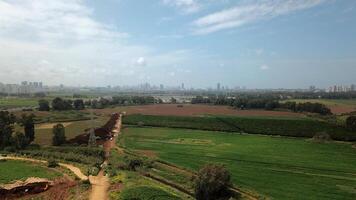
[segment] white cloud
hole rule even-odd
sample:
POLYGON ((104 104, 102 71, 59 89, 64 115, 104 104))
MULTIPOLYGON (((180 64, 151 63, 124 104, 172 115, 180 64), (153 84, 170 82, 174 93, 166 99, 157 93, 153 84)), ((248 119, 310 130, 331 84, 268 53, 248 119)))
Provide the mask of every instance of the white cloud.
POLYGON ((163 4, 178 8, 180 10, 184 13, 193 13, 199 11, 201 6, 200 5, 197 1, 198 0, 162 0, 163 4))
POLYGON ((241 4, 235 7, 211 14, 198 19, 192 23, 196 28, 193 34, 206 34, 222 30, 227 29, 238 27, 247 24, 257 22, 257 21, 270 19, 275 17, 288 14, 296 11, 310 8, 319 5, 327 0, 255 0, 253 1, 245 1, 241 4))
POLYGON ((267 65, 261 65, 260 68, 262 70, 267 70, 271 68, 267 65))
POLYGON ((144 66, 148 63, 146 63, 146 59, 143 57, 139 57, 136 62, 137 65, 140 66, 144 66))

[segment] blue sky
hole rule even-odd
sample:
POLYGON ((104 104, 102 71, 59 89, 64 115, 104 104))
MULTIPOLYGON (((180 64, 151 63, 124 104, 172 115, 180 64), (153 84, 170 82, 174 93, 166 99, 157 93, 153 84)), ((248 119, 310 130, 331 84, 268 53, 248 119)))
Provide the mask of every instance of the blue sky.
POLYGON ((352 0, 195 0, 47 0, 0 0, 0 78, 0 82, 16 83, 22 80, 37 81, 53 84, 102 86, 107 85, 130 85, 148 82, 155 84, 177 85, 183 82, 189 87, 214 87, 218 81, 227 86, 246 86, 250 88, 303 88, 312 85, 323 87, 335 84, 356 84, 356 1, 352 0))

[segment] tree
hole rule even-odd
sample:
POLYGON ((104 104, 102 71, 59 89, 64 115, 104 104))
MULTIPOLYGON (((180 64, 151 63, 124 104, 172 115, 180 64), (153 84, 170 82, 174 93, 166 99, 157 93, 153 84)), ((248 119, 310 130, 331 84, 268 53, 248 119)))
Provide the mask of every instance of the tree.
POLYGON ((346 120, 346 127, 352 131, 356 131, 356 116, 349 116, 346 120))
POLYGON ((20 122, 24 128, 25 136, 28 140, 29 143, 33 142, 35 138, 35 132, 34 121, 35 115, 33 114, 29 115, 23 114, 21 119, 20 122))
POLYGON ((197 200, 223 200, 231 198, 231 193, 229 189, 232 185, 231 180, 231 176, 228 170, 222 165, 208 164, 199 170, 197 177, 195 181, 195 196, 197 200))
POLYGON ((84 101, 81 99, 76 99, 73 104, 74 104, 74 108, 77 110, 83 110, 85 108, 84 101))
POLYGON ((16 117, 12 114, 11 114, 7 111, 0 111, 0 149, 1 149, 7 146, 10 146, 12 141, 12 135, 14 128, 14 124, 16 120, 16 117))
POLYGON ((54 126, 52 131, 53 133, 52 144, 55 146, 59 146, 65 143, 66 141, 65 132, 65 128, 62 124, 58 124, 54 126))
POLYGON ((52 106, 53 110, 63 111, 64 110, 69 110, 73 109, 72 105, 72 101, 70 100, 64 100, 61 98, 58 97, 52 100, 52 106))
POLYGON ((50 109, 49 102, 47 100, 41 99, 41 101, 40 99, 38 103, 39 105, 39 111, 49 111, 50 109))
POLYGON ((12 138, 13 146, 17 149, 23 149, 29 144, 29 140, 24 134, 20 132, 16 132, 16 133, 13 138, 13 140, 12 138))

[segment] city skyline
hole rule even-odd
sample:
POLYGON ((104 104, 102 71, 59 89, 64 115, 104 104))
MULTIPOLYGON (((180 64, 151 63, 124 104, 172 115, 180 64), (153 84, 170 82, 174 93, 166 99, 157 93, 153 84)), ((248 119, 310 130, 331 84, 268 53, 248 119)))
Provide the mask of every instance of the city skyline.
POLYGON ((356 76, 356 27, 351 24, 356 24, 356 2, 351 0, 340 1, 320 0, 285 1, 279 0, 270 1, 262 0, 221 1, 199 0, 150 0, 144 1, 132 0, 108 0, 104 3, 92 0, 54 0, 50 2, 39 0, 22 0, 10 1, 0 0, 0 81, 10 83, 18 83, 25 79, 34 80, 41 80, 49 85, 57 85, 62 84, 76 86, 136 85, 147 82, 156 85, 179 85, 184 82, 186 88, 194 87, 198 88, 215 87, 218 81, 230 87, 241 86, 252 88, 308 88, 311 84, 321 88, 327 88, 332 85, 352 85, 356 76))

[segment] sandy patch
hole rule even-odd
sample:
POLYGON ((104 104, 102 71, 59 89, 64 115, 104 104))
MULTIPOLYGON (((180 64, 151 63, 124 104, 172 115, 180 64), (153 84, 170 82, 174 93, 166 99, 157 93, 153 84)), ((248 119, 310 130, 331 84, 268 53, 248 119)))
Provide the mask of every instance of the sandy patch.
MULTIPOLYGON (((48 123, 44 124, 40 124, 36 126, 36 129, 52 129, 55 125, 60 124, 58 123, 48 123)), ((72 122, 63 122, 65 123, 60 123, 61 124, 65 127, 66 127, 72 124, 72 122)))

